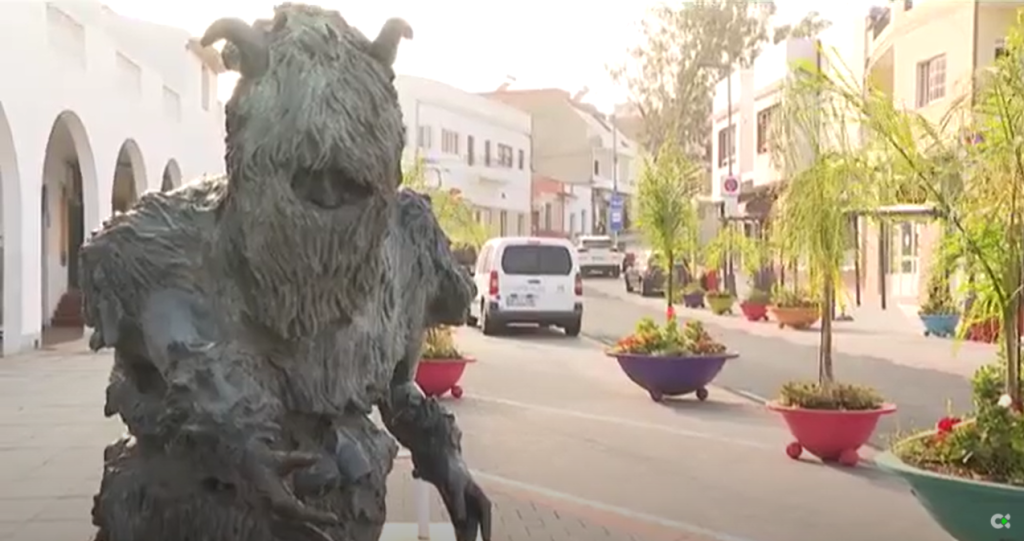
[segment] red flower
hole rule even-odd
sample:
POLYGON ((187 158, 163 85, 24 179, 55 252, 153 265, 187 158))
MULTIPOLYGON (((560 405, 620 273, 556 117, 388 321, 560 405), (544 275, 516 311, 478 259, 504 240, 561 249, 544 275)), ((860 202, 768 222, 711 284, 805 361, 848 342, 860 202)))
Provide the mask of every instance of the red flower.
POLYGON ((943 434, 950 433, 961 421, 961 419, 957 417, 942 417, 938 422, 936 426, 939 433, 943 434))
POLYGON ((675 313, 674 306, 669 304, 666 310, 666 317, 667 319, 671 319, 675 318, 675 313))

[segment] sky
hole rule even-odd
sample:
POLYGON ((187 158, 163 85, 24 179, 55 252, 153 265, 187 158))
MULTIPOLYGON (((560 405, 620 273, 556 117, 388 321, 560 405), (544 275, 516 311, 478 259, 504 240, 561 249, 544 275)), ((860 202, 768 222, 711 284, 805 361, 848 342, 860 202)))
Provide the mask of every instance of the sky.
MULTIPOLYGON (((560 87, 571 92, 588 87, 587 101, 609 112, 614 104, 624 102, 627 94, 610 80, 605 66, 623 61, 628 48, 639 40, 639 22, 649 8, 662 2, 655 0, 615 0, 597 3, 583 0, 519 0, 515 2, 488 0, 384 0, 349 2, 334 0, 310 1, 338 11, 372 40, 385 20, 398 15, 413 26, 415 38, 400 47, 396 69, 399 73, 431 78, 473 92, 494 90, 509 77, 516 79, 512 88, 560 87)), ((277 1, 251 0, 206 0, 202 2, 155 2, 151 0, 105 0, 106 5, 124 15, 180 27, 200 36, 211 21, 224 16, 236 16, 248 20, 269 17, 277 1)), ((872 0, 848 0, 844 2, 824 2, 804 0, 778 0, 777 25, 797 20, 810 10, 818 10, 826 19, 846 24, 863 19, 872 0)), ((231 74, 222 76, 220 91, 222 100, 229 98, 235 79, 231 74)))

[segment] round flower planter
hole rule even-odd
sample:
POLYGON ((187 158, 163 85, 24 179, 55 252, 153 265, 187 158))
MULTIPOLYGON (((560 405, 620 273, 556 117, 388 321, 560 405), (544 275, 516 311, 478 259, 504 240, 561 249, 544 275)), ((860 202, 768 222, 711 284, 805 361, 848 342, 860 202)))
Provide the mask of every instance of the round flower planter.
POLYGON ((858 449, 869 440, 881 416, 896 411, 896 405, 886 404, 878 410, 849 411, 843 410, 819 410, 788 407, 775 402, 769 402, 768 408, 781 414, 791 433, 796 441, 788 445, 786 449, 787 455, 794 459, 798 459, 804 450, 826 462, 837 461, 844 465, 855 466, 859 461, 858 449))
POLYGON ((472 358, 462 358, 460 359, 429 359, 421 360, 417 366, 415 380, 425 395, 432 397, 439 397, 449 392, 455 398, 461 398, 464 390, 458 384, 468 364, 476 361, 472 358))
POLYGON ((694 392, 699 400, 704 401, 708 396, 707 386, 721 371, 726 361, 739 356, 731 353, 723 353, 714 355, 679 357, 652 356, 640 354, 608 354, 617 360, 620 367, 630 380, 648 392, 653 401, 660 402, 667 396, 681 396, 694 392))
POLYGON ((765 304, 758 304, 744 301, 740 304, 740 308, 745 318, 749 321, 768 321, 768 306, 765 304))
POLYGON ((920 469, 903 462, 889 451, 874 457, 875 464, 880 468, 900 477, 910 485, 913 494, 938 525, 957 541, 1024 541, 1024 529, 1014 529, 1001 523, 1000 518, 1010 518, 999 515, 1016 515, 1024 505, 1024 488, 948 476, 920 469))
POLYGON ((698 290, 697 292, 685 293, 682 296, 684 306, 688 308, 705 308, 704 293, 698 290))
POLYGON ((715 315, 731 314, 732 312, 733 298, 729 296, 711 295, 705 295, 705 301, 715 315))
POLYGON ((950 337, 955 335, 959 320, 959 314, 918 314, 925 328, 924 332, 924 336, 950 337))
POLYGON ((816 307, 786 307, 770 306, 768 309, 777 322, 780 329, 787 327, 800 330, 807 329, 819 320, 820 316, 820 310, 816 307))

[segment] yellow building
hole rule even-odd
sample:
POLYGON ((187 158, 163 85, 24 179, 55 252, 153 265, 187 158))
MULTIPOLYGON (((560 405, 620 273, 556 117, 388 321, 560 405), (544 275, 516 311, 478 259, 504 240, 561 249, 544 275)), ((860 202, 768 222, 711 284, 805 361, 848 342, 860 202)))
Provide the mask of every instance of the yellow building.
MULTIPOLYGON (((954 102, 973 92, 973 75, 980 68, 990 65, 1004 47, 1007 33, 1024 1, 934 0, 914 2, 906 0, 893 2, 886 8, 875 8, 866 20, 864 45, 865 83, 891 96, 896 106, 916 110, 928 119, 938 123, 954 102)), ((866 303, 872 304, 884 294, 889 304, 916 305, 924 301, 930 265, 941 232, 939 224, 909 212, 894 216, 882 228, 865 219, 861 231, 861 253, 862 295, 866 303)))

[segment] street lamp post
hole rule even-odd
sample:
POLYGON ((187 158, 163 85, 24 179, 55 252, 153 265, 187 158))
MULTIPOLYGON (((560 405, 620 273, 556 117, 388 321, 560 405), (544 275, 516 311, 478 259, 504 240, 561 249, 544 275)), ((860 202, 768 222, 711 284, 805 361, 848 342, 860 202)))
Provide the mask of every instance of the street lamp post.
MULTIPOLYGON (((728 149, 727 164, 729 177, 733 177, 734 171, 734 162, 736 158, 736 138, 737 134, 733 124, 732 76, 732 59, 730 58, 724 69, 725 70, 727 97, 727 119, 728 149)), ((736 296, 736 288, 733 261, 731 232, 727 235, 725 281, 725 288, 731 295, 736 296)), ((722 228, 730 227, 726 214, 725 202, 723 198, 721 214, 722 228)))

